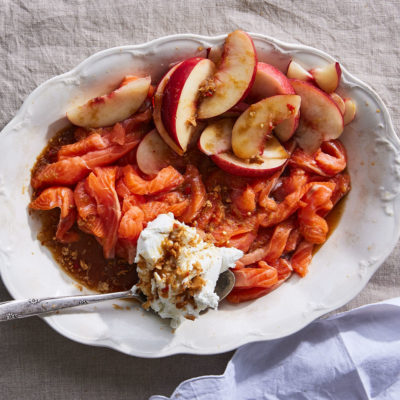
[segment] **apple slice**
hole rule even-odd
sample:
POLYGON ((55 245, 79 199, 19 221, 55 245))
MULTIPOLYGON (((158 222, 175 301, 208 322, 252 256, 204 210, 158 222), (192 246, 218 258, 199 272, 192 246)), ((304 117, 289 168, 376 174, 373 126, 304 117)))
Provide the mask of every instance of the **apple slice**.
POLYGON ((145 135, 137 148, 136 159, 139 169, 144 173, 150 176, 155 176, 162 169, 170 165, 177 166, 180 158, 175 153, 164 141, 160 136, 156 129, 154 129, 145 135))
POLYGON ((214 162, 217 165, 222 169, 234 175, 253 177, 261 177, 270 175, 282 167, 287 162, 289 155, 276 138, 272 137, 266 142, 263 152, 256 162, 247 162, 237 157, 230 151, 212 155, 211 158, 214 162))
POLYGON ((300 96, 293 94, 288 95, 278 95, 267 98, 251 105, 236 121, 232 132, 232 148, 235 155, 240 158, 245 159, 251 159, 262 154, 265 140, 277 124, 297 114, 299 110, 301 101, 300 96))
POLYGON ((123 81, 119 88, 108 94, 94 98, 82 105, 70 109, 67 113, 67 117, 72 124, 86 128, 95 128, 109 126, 114 124, 127 118, 138 110, 146 98, 150 87, 151 80, 150 76, 140 78, 128 76, 123 81))
POLYGON ((171 75, 164 89, 161 110, 161 115, 163 124, 170 137, 184 153, 193 138, 199 131, 199 127, 196 120, 196 109, 198 98, 200 94, 199 89, 200 85, 208 78, 212 76, 215 70, 215 66, 213 62, 208 59, 198 57, 194 57, 186 60, 178 65, 171 75))
POLYGON ((343 115, 345 111, 345 103, 341 96, 334 92, 330 94, 330 96, 334 101, 338 107, 340 111, 342 114, 343 115))
POLYGON ((343 117, 339 109, 336 104, 329 95, 311 84, 300 80, 291 80, 292 85, 296 93, 301 97, 300 118, 299 126, 296 132, 296 139, 298 143, 306 152, 311 153, 315 152, 323 141, 337 139, 343 131, 343 117))
POLYGON ((200 137, 198 144, 200 150, 207 155, 213 155, 217 154, 231 150, 231 144, 232 130, 234 123, 234 119, 230 118, 225 118, 211 123, 205 128, 200 137))
POLYGON ((252 40, 248 34, 240 30, 236 30, 228 35, 225 41, 223 54, 217 70, 212 80, 206 81, 201 89, 204 97, 202 99, 198 109, 198 118, 203 119, 214 117, 219 115, 230 109, 244 98, 250 90, 255 78, 257 59, 256 51, 252 40))
MULTIPOLYGON (((295 94, 293 87, 291 85, 289 80, 283 73, 273 66, 262 62, 258 62, 255 80, 252 88, 247 98, 251 103, 256 102, 268 97, 281 94, 295 94)), ((284 142, 288 140, 292 137, 298 126, 299 114, 296 114, 276 126, 274 132, 281 142, 284 142)))
POLYGON ((290 79, 297 79, 305 81, 313 81, 314 79, 313 77, 308 71, 295 61, 291 60, 288 66, 288 68, 286 76, 290 79))
POLYGON ((178 63, 173 66, 163 77, 158 85, 153 98, 154 100, 154 106, 153 119, 158 132, 167 145, 179 155, 183 155, 183 150, 172 140, 164 126, 161 113, 162 107, 162 102, 165 88, 171 76, 181 63, 178 63))
POLYGON ((336 63, 329 64, 323 67, 313 69, 310 71, 313 76, 318 87, 327 93, 331 93, 335 91, 340 83, 341 73, 341 69, 339 63, 335 62, 336 63))
POLYGON ((345 110, 343 116, 344 125, 346 125, 350 123, 355 118, 356 112, 356 105, 354 101, 348 98, 344 99, 345 110))

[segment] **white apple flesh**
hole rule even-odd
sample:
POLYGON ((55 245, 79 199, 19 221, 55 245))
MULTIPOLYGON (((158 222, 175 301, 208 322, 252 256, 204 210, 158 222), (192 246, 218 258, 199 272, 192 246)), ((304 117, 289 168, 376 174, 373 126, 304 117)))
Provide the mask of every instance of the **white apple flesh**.
POLYGON ((293 94, 288 95, 278 95, 267 98, 251 105, 236 121, 232 133, 232 148, 235 155, 240 158, 245 159, 251 159, 263 153, 265 141, 268 136, 276 125, 285 120, 297 114, 299 110, 301 101, 300 96, 293 94))
POLYGON ((203 90, 208 94, 202 98, 198 110, 198 119, 204 119, 211 118, 222 114, 230 109, 244 98, 250 89, 254 81, 256 69, 257 59, 256 51, 252 40, 248 34, 240 30, 236 30, 227 36, 225 41, 223 53, 216 72, 212 80, 204 83, 203 90))
POLYGON ((356 112, 356 105, 354 101, 350 99, 346 98, 345 100, 344 98, 345 110, 343 115, 344 125, 350 124, 349 123, 355 118, 356 112))
POLYGON ((308 71, 295 61, 291 60, 288 66, 287 75, 286 73, 287 78, 292 79, 297 79, 305 81, 313 81, 314 79, 313 77, 308 71))
POLYGON ((178 157, 174 152, 164 141, 160 136, 156 129, 153 129, 142 139, 137 149, 136 159, 139 169, 144 173, 150 176, 154 176, 162 169, 170 165, 176 166, 178 157))
MULTIPOLYGON (((268 97, 281 94, 295 94, 293 87, 291 85, 289 80, 283 73, 273 66, 262 62, 258 62, 255 80, 251 90, 246 100, 250 101, 251 103, 256 102, 268 97)), ((281 142, 284 142, 288 140, 292 137, 298 126, 299 114, 296 114, 276 126, 274 132, 281 142)))
POLYGON ((289 155, 276 138, 272 137, 266 142, 264 150, 256 162, 247 162, 239 158, 232 153, 232 151, 228 151, 210 156, 215 164, 219 166, 222 169, 234 175, 252 177, 261 177, 270 175, 281 168, 287 162, 289 155))
POLYGON ((164 90, 171 76, 181 63, 177 63, 164 75, 157 87, 153 98, 154 100, 154 104, 153 119, 158 132, 167 145, 175 152, 180 155, 182 155, 183 151, 172 139, 169 135, 163 124, 161 115, 163 95, 164 95, 164 90))
POLYGON ((67 113, 67 117, 72 124, 86 128, 98 128, 112 125, 125 119, 135 113, 146 99, 152 79, 148 76, 142 78, 126 77, 120 87, 108 94, 94 98, 82 105, 70 109, 67 113))
POLYGON ((322 90, 327 93, 331 93, 335 91, 339 85, 341 76, 341 69, 339 63, 335 62, 336 63, 329 64, 325 66, 320 68, 316 68, 310 71, 312 74, 318 87, 322 90))
POLYGON ((298 143, 306 152, 311 153, 315 152, 320 146, 323 141, 337 139, 343 131, 343 118, 341 113, 336 104, 330 96, 310 83, 299 80, 291 80, 292 85, 296 93, 301 97, 300 118, 299 126, 295 136, 298 143))
POLYGON ((203 131, 198 142, 198 146, 201 151, 207 155, 213 155, 228 151, 231 149, 231 144, 232 130, 234 123, 234 119, 230 118, 226 118, 210 123, 203 131))
POLYGON ((170 137, 181 150, 185 152, 189 144, 199 131, 199 127, 196 120, 196 109, 199 96, 199 87, 206 79, 211 77, 215 71, 215 66, 213 62, 204 58, 195 57, 183 61, 172 73, 164 89, 161 111, 161 115, 163 124, 170 137))

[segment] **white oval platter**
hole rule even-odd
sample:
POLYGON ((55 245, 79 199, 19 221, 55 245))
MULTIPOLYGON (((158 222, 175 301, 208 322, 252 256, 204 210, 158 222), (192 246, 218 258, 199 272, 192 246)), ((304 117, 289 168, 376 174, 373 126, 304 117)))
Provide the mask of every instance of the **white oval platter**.
MULTIPOLYGON (((173 333, 166 322, 134 305, 128 310, 115 309, 112 302, 62 312, 44 317, 45 321, 58 332, 73 340, 90 345, 105 346, 132 355, 144 357, 160 357, 179 353, 210 354, 225 352, 249 342, 275 339, 295 332, 322 315, 343 305, 359 293, 396 244, 400 231, 400 143, 395 133, 386 107, 374 91, 343 68, 342 79, 338 92, 354 99, 359 107, 356 119, 346 127, 342 137, 348 151, 349 159, 348 167, 352 180, 352 186, 341 221, 327 242, 315 255, 308 275, 303 280, 294 276, 278 289, 265 297, 239 305, 221 304, 219 311, 210 311, 194 322, 188 321, 173 333)), ((40 86, 28 97, 15 117, 0 133, 0 268, 1 276, 11 295, 16 299, 79 294, 76 283, 53 261, 51 254, 37 241, 38 223, 28 214, 30 169, 51 136, 67 124, 65 113, 70 106, 111 90, 127 73, 151 74, 154 83, 158 81, 170 64, 191 56, 205 56, 205 48, 222 43, 225 36, 211 37, 183 34, 160 38, 145 44, 113 48, 93 55, 69 72, 49 80, 40 86)), ((291 57, 310 68, 334 61, 327 53, 305 46, 290 44, 259 34, 252 34, 260 60, 273 64, 283 71, 291 57)), ((123 300, 118 305, 128 305, 123 300)))

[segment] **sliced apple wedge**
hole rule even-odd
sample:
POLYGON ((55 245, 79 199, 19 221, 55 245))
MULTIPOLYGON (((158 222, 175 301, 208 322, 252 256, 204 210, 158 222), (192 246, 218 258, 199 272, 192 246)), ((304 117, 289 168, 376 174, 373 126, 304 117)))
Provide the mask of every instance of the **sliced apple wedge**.
POLYGON ((289 155, 276 138, 272 137, 266 141, 264 150, 260 157, 254 162, 247 162, 239 158, 232 153, 232 151, 228 151, 213 155, 211 157, 215 164, 219 166, 222 169, 234 175, 253 177, 261 177, 270 175, 282 167, 287 162, 289 155))
POLYGON ((346 125, 350 123, 355 118, 356 112, 356 105, 354 101, 350 99, 346 98, 347 99, 344 99, 345 110, 343 116, 344 125, 346 125))
MULTIPOLYGON (((291 85, 289 80, 283 73, 273 66, 262 62, 258 62, 255 80, 251 90, 246 100, 250 101, 251 103, 256 102, 268 97, 281 94, 295 94, 293 87, 291 85)), ((299 114, 296 114, 276 126, 274 132, 281 142, 284 142, 288 140, 292 137, 298 126, 299 114)))
POLYGON ((176 166, 180 158, 175 153, 164 141, 160 136, 156 129, 153 129, 142 139, 137 149, 136 158, 139 169, 144 173, 150 176, 154 176, 162 169, 170 165, 176 166))
POLYGON ((181 155, 183 154, 183 150, 175 143, 169 135, 163 124, 161 112, 162 108, 162 102, 165 88, 171 76, 181 63, 178 63, 173 66, 163 77, 158 85, 153 98, 154 100, 154 104, 153 119, 158 132, 167 145, 178 154, 181 155))
POLYGON ((204 95, 198 108, 198 118, 205 119, 217 116, 229 110, 246 96, 254 81, 256 69, 257 59, 256 51, 252 40, 248 34, 240 30, 236 30, 228 35, 225 41, 223 53, 216 72, 212 80, 206 81, 201 89, 204 95))
POLYGON ((70 109, 67 113, 67 117, 72 124, 86 128, 97 128, 112 125, 127 118, 138 110, 146 98, 150 87, 151 80, 150 76, 140 78, 128 76, 124 78, 122 85, 111 93, 92 99, 82 105, 70 109))
POLYGON ((330 94, 330 96, 336 104, 342 114, 343 115, 345 111, 345 103, 341 96, 334 92, 330 94))
POLYGON ((234 123, 234 119, 230 118, 226 118, 210 123, 203 131, 198 142, 198 146, 201 151, 207 155, 213 155, 228 151, 231 149, 231 144, 232 130, 234 123))
POLYGON ((300 96, 293 94, 289 95, 278 95, 267 98, 251 105, 236 121, 232 133, 232 148, 235 155, 240 158, 245 159, 251 159, 262 154, 264 149, 265 141, 272 130, 277 124, 297 114, 299 110, 301 101, 300 96))
POLYGON ((336 63, 329 64, 323 67, 313 69, 310 71, 313 76, 318 87, 327 93, 331 93, 335 91, 340 83, 341 73, 341 69, 339 63, 335 62, 336 63))
POLYGON ((319 148, 321 143, 328 140, 337 139, 343 131, 343 118, 341 113, 336 104, 330 96, 310 83, 299 80, 291 80, 292 85, 296 93, 301 97, 300 118, 299 126, 295 136, 298 143, 303 149, 309 153, 313 153, 319 148))
POLYGON ((313 77, 308 71, 295 61, 291 60, 288 66, 287 75, 286 73, 287 78, 292 79, 297 79, 305 81, 313 81, 314 79, 313 77))
POLYGON ((213 62, 204 58, 195 57, 186 60, 179 64, 170 77, 164 89, 162 103, 161 112, 162 122, 170 137, 181 150, 185 152, 193 137, 198 133, 199 127, 196 120, 196 112, 197 102, 200 94, 199 89, 201 83, 212 76, 215 70, 215 66, 213 62))

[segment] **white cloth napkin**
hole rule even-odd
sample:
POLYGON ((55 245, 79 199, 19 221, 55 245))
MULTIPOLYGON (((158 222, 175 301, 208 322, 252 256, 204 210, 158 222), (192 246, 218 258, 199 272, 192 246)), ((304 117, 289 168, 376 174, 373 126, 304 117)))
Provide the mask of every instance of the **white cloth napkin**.
MULTIPOLYGON (((316 321, 297 333, 281 339, 250 344, 239 348, 227 366, 224 374, 220 376, 205 376, 187 380, 180 384, 170 398, 176 400, 228 400, 264 399, 273 400, 338 399, 343 400, 386 399, 395 400, 400 399, 400 297, 392 300, 366 306, 325 319, 316 321)), ((150 400, 164 400, 168 397, 155 395, 150 400)))

